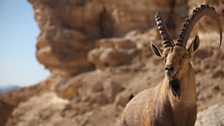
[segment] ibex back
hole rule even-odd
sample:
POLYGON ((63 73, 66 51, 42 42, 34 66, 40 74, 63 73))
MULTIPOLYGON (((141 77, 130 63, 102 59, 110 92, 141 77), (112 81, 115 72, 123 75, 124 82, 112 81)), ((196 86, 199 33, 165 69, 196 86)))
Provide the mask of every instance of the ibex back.
POLYGON ((198 35, 187 48, 186 46, 189 36, 193 27, 198 21, 201 17, 205 16, 209 16, 213 18, 217 23, 219 27, 220 33, 220 47, 222 40, 222 28, 220 19, 214 8, 207 5, 201 5, 201 6, 193 10, 193 14, 188 18, 186 18, 181 31, 176 42, 173 42, 170 38, 168 34, 165 26, 158 11, 155 15, 155 19, 162 41, 164 48, 163 50, 159 49, 155 44, 151 43, 151 48, 154 54, 158 56, 163 58, 164 64, 165 77, 161 83, 155 87, 150 89, 146 89, 133 98, 126 106, 123 113, 122 118, 121 125, 124 126, 194 126, 196 119, 197 114, 196 101, 196 88, 195 75, 194 70, 191 63, 193 54, 195 50, 199 47, 199 39, 198 35))

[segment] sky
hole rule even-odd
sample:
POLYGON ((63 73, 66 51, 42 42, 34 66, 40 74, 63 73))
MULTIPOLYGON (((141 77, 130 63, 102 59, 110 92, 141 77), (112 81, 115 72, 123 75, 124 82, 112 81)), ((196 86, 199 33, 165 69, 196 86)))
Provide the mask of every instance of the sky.
POLYGON ((30 3, 26 0, 0 0, 0 87, 11 86, 9 85, 28 86, 37 83, 47 78, 49 73, 37 60, 35 54, 35 49, 36 39, 40 31, 36 22, 34 18, 34 12, 30 3))

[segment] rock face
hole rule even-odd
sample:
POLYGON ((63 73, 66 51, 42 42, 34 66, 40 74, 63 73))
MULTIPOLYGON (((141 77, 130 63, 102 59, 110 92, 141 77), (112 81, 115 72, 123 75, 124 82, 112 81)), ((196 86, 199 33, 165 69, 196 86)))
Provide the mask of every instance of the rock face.
MULTIPOLYGON (((2 126, 7 121, 6 126, 25 126, 29 125, 36 126, 97 126, 116 126, 119 120, 124 107, 135 95, 143 90, 157 85, 164 78, 163 61, 157 57, 153 56, 148 43, 153 40, 156 45, 160 45, 160 38, 156 29, 153 16, 156 11, 160 11, 168 28, 170 35, 175 39, 183 21, 191 9, 202 2, 190 0, 140 0, 136 1, 132 0, 125 0, 121 1, 117 0, 29 0, 33 7, 35 12, 35 18, 40 28, 41 32, 37 40, 37 50, 36 54, 38 61, 51 71, 52 75, 46 80, 35 86, 24 88, 18 91, 0 95, 0 114, 4 113, 7 108, 7 115, 0 119, 2 126), (13 104, 1 104, 5 100, 13 104)), ((224 53, 222 48, 217 48, 219 37, 215 29, 216 25, 211 25, 209 20, 206 19, 199 22, 194 31, 199 31, 200 46, 194 57, 193 62, 196 74, 197 91, 198 117, 197 126, 212 125, 216 126, 223 125, 223 107, 224 89, 223 85, 224 79, 224 53), (206 34, 200 25, 205 25, 214 29, 206 34), (206 118, 216 118, 211 121, 206 118), (218 104, 218 106, 209 107, 218 104)), ((206 1, 215 6, 223 20, 222 9, 222 2, 206 1)))
MULTIPOLYGON (((223 1, 215 2, 207 0, 208 1, 199 1, 197 2, 189 0, 166 0, 162 1, 150 0, 141 0, 135 1, 131 0, 127 1, 110 0, 106 1, 102 0, 91 0, 87 1, 79 0, 58 0, 57 2, 50 0, 28 0, 32 3, 35 13, 35 18, 40 28, 41 32, 38 38, 36 47, 37 49, 36 54, 38 61, 53 73, 71 75, 91 70, 94 67, 87 61, 87 54, 95 45, 96 41, 111 41, 111 39, 98 40, 102 38, 121 37, 130 31, 138 29, 140 31, 144 32, 155 26, 154 19, 153 19, 155 11, 160 11, 169 31, 170 35, 175 38, 181 27, 182 22, 188 14, 188 7, 190 11, 201 3, 205 2, 215 6, 223 21, 224 21, 223 14, 223 1)), ((110 60, 109 66, 115 66, 119 64, 124 64, 124 61, 114 62, 110 56, 120 54, 120 60, 123 57, 131 57, 132 54, 128 53, 123 50, 115 49, 104 49, 102 56, 104 60, 110 60)), ((196 26, 201 30, 208 31, 212 29, 216 29, 215 25, 208 20, 204 20, 196 26), (207 26, 211 27, 208 30, 207 26)), ((97 55, 103 51, 100 49, 92 51, 92 54, 97 55)), ((104 61, 95 61, 91 60, 93 63, 98 65, 104 61)))
POLYGON ((114 39, 102 39, 96 43, 99 45, 99 48, 96 48, 90 51, 90 52, 88 55, 88 60, 93 63, 98 67, 109 66, 115 66, 127 64, 130 64, 131 60, 136 56, 137 50, 136 44, 130 40, 124 38, 120 39, 116 38, 118 39, 112 38, 114 39))
MULTIPOLYGON (((58 0, 57 2, 50 0, 29 0, 33 6, 35 14, 35 18, 40 28, 41 32, 38 38, 36 47, 37 49, 36 54, 38 61, 53 73, 73 75, 82 72, 92 70, 92 65, 87 60, 86 54, 95 46, 95 41, 101 38, 120 37, 124 36, 128 32, 132 30, 146 31, 155 26, 153 16, 156 11, 161 11, 163 17, 172 35, 176 32, 177 26, 181 26, 180 25, 187 14, 187 5, 185 0, 181 1, 176 1, 176 7, 174 0, 167 0, 160 2, 152 0, 126 1, 110 0, 106 1, 102 0, 90 0, 86 1, 80 0, 58 0)), ((110 55, 120 54, 121 58, 130 55, 121 50, 112 51, 110 48, 105 55, 110 55)), ((112 63, 111 65, 123 64, 124 60, 117 63, 112 63)), ((108 56, 103 57, 108 58, 108 56)))
POLYGON ((214 105, 208 108, 208 109, 203 111, 199 113, 198 114, 197 121, 195 125, 196 126, 223 126, 224 124, 224 105, 214 105))
POLYGON ((57 97, 57 95, 53 93, 47 93, 40 96, 36 96, 32 98, 25 103, 20 104, 16 110, 12 113, 18 118, 12 118, 12 120, 5 126, 19 125, 17 126, 34 125, 52 125, 52 123, 53 122, 49 121, 50 123, 47 122, 42 120, 49 120, 60 121, 60 116, 61 118, 60 111, 64 109, 65 109, 66 104, 68 104, 68 101, 57 97), (20 122, 19 122, 16 120, 24 120, 20 122), (51 115, 55 114, 54 115, 54 116, 51 115), (28 112, 27 110, 28 108, 28 112))

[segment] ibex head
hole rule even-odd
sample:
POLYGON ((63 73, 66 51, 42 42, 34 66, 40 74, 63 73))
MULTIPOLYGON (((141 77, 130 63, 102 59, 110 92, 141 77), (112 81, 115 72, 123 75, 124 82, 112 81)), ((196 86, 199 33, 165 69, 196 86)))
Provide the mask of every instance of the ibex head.
POLYGON ((180 79, 184 76, 191 65, 191 60, 194 52, 199 46, 199 38, 197 35, 190 45, 190 46, 186 47, 187 42, 193 27, 198 21, 202 16, 206 16, 207 15, 211 17, 215 20, 219 27, 220 33, 220 42, 219 46, 221 45, 222 39, 222 28, 220 19, 214 8, 207 5, 201 5, 201 6, 193 10, 193 14, 188 18, 186 18, 181 31, 179 34, 177 41, 174 43, 170 38, 167 31, 159 12, 158 11, 155 15, 155 20, 158 27, 159 32, 161 36, 162 41, 164 48, 163 50, 159 49, 155 44, 151 43, 151 48, 154 54, 164 59, 165 68, 164 69, 167 77, 173 79, 180 79))

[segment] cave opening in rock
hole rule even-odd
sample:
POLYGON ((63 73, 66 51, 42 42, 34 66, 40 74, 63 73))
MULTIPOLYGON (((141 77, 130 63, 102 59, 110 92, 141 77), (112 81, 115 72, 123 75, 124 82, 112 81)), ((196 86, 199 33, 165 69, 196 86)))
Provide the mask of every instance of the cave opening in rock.
POLYGON ((107 8, 103 8, 103 10, 100 15, 99 18, 99 25, 100 33, 102 38, 109 38, 114 36, 114 23, 113 19, 111 15, 106 9, 107 8))

